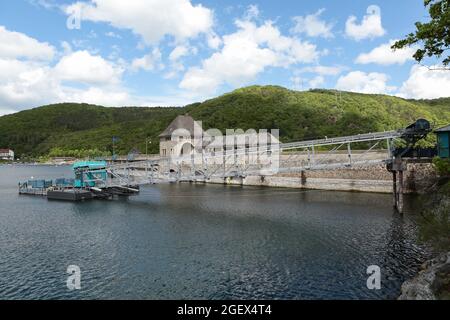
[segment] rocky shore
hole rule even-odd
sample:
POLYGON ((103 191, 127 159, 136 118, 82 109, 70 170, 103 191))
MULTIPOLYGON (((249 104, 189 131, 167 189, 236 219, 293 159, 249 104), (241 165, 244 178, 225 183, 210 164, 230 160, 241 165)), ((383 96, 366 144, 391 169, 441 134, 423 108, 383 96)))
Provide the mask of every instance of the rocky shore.
POLYGON ((421 270, 418 275, 414 278, 405 282, 402 286, 399 300, 450 300, 450 252, 442 254, 436 258, 428 261, 423 264, 421 270))
POLYGON ((398 300, 450 300, 450 193, 450 176, 448 168, 444 170, 438 168, 438 173, 440 177, 435 185, 429 189, 424 199, 424 209, 421 214, 422 218, 419 222, 419 234, 421 239, 429 244, 434 248, 434 252, 442 252, 439 256, 422 264, 421 270, 416 277, 405 282, 402 286, 401 294, 398 300))

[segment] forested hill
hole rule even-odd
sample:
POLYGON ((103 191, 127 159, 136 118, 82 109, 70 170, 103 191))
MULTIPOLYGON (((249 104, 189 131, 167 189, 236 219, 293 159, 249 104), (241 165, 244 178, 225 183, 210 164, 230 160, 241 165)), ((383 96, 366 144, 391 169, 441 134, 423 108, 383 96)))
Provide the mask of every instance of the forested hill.
POLYGON ((158 150, 158 136, 177 115, 188 114, 199 120, 203 120, 203 128, 233 129, 238 128, 245 129, 279 129, 282 141, 291 141, 328 136, 328 137, 380 131, 400 128, 422 117, 428 119, 438 125, 450 124, 450 98, 431 100, 409 100, 383 95, 369 95, 328 90, 312 90, 304 93, 274 86, 252 86, 234 91, 214 99, 180 108, 146 108, 142 107, 108 108, 93 105, 68 103, 45 106, 0 117, 0 148, 10 148, 15 150, 17 156, 37 156, 49 154, 52 149, 54 155, 60 153, 70 154, 74 151, 92 150, 110 152, 112 148, 112 136, 120 137, 116 150, 120 153, 125 154, 135 147, 145 153, 145 137, 150 137, 152 141, 148 151, 154 153, 158 150))

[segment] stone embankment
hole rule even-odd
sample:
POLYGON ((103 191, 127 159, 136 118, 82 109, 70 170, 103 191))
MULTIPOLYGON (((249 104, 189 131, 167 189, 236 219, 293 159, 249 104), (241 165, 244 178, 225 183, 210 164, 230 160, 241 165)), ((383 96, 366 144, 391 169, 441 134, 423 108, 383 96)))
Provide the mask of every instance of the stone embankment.
POLYGON ((422 269, 416 277, 403 283, 399 300, 427 300, 450 299, 450 285, 449 281, 450 277, 450 253, 442 254, 437 258, 433 259, 426 262, 422 265, 422 269))
MULTIPOLYGON (((366 192, 387 193, 392 193, 392 175, 383 164, 369 167, 356 167, 334 170, 306 171, 294 174, 282 174, 271 176, 253 176, 222 179, 212 179, 207 182, 214 183, 223 183, 233 185, 263 186, 307 189, 366 192)), ((419 164, 408 164, 408 170, 405 174, 405 179, 406 193, 424 193, 436 180, 436 173, 431 163, 423 163, 419 164)))

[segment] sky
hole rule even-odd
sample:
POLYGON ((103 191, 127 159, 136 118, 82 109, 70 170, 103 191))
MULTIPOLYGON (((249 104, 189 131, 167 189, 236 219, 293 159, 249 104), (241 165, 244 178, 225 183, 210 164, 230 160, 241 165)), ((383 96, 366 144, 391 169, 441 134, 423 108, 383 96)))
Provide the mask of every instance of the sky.
POLYGON ((259 0, 81 0, 1 0, 0 5, 0 115, 12 113, 46 104, 65 102, 81 102, 112 106, 182 106, 193 102, 205 100, 247 85, 278 85, 300 91, 318 88, 396 95, 407 98, 426 99, 450 96, 450 71, 430 70, 428 66, 438 66, 439 60, 426 60, 425 66, 417 64, 412 58, 414 47, 392 52, 390 45, 414 30, 415 21, 428 21, 428 14, 421 0, 355 0, 281 0, 277 1, 259 0))

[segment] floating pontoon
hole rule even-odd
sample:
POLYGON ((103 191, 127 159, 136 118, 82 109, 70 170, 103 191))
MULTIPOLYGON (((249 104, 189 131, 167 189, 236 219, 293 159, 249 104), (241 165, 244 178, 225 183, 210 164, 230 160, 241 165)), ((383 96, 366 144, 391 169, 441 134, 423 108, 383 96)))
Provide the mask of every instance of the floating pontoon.
POLYGON ((74 164, 73 168, 75 179, 60 178, 55 180, 30 180, 24 183, 19 183, 19 194, 45 196, 51 200, 81 201, 98 198, 103 199, 107 199, 116 196, 130 196, 139 193, 139 187, 131 185, 125 181, 127 180, 108 170, 108 164, 104 161, 82 161, 74 164))

